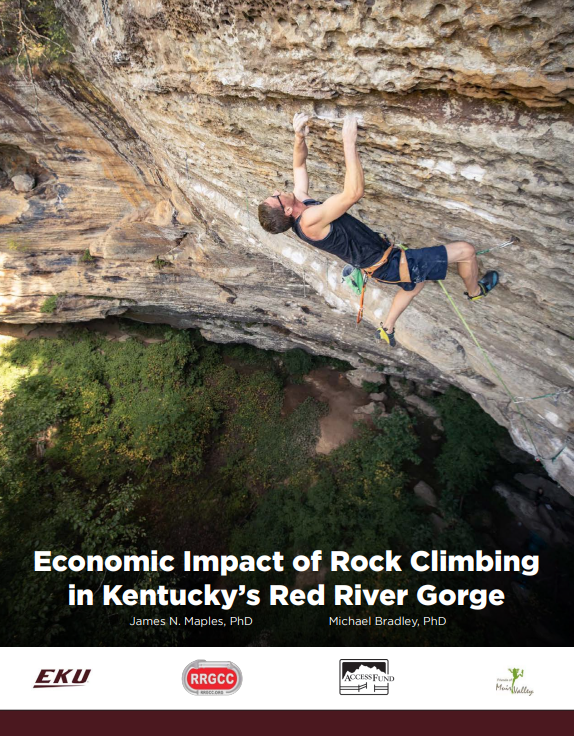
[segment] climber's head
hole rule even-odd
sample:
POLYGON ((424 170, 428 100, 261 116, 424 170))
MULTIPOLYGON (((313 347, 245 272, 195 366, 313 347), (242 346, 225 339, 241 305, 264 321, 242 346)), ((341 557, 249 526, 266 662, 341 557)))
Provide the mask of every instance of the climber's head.
POLYGON ((267 231, 274 234, 285 232, 292 227, 295 218, 293 213, 299 203, 294 194, 275 190, 274 194, 259 204, 258 211, 259 220, 262 227, 267 231))

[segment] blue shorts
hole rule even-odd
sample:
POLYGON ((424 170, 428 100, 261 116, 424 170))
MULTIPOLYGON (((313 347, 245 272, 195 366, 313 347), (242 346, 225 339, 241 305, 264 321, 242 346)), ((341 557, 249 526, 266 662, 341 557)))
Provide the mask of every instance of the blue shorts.
POLYGON ((386 282, 394 283, 407 291, 413 290, 418 283, 430 280, 441 280, 446 277, 448 262, 447 250, 444 245, 405 250, 411 278, 411 282, 400 282, 399 267, 401 249, 397 248, 392 254, 387 264, 374 272, 373 278, 386 282))

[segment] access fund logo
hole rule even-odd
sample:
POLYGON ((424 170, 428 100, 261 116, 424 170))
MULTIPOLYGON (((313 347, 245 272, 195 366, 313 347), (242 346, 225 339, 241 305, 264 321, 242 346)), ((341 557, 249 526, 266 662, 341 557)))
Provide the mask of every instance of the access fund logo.
POLYGON ((42 669, 39 674, 33 687, 34 688, 76 687, 84 685, 88 683, 88 679, 91 672, 91 669, 42 669))
POLYGON ((190 693, 196 695, 230 695, 236 692, 242 686, 242 675, 240 669, 233 663, 229 661, 221 662, 211 662, 204 660, 197 660, 187 665, 183 672, 182 679, 184 688, 190 693))
POLYGON ((339 691, 341 695, 389 695, 389 685, 395 678, 389 675, 389 661, 385 659, 341 659, 339 665, 339 691))

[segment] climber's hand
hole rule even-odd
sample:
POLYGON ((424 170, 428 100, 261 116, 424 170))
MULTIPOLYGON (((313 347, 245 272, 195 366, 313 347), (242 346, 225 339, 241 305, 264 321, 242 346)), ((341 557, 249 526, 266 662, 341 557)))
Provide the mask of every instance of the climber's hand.
POLYGON ((293 127, 295 134, 302 137, 306 137, 309 132, 309 128, 307 124, 309 117, 306 113, 295 113, 293 120, 293 127))

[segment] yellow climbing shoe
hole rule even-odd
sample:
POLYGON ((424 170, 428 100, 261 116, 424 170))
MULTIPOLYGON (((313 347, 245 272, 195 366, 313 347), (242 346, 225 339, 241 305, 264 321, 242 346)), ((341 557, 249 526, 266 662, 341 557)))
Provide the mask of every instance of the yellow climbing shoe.
POLYGON ((391 347, 395 347, 396 343, 395 336, 394 337, 395 331, 387 332, 381 322, 381 325, 378 331, 380 339, 386 342, 391 347))

